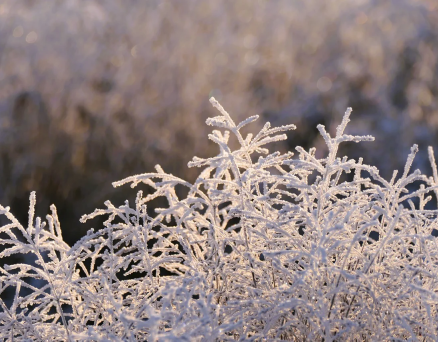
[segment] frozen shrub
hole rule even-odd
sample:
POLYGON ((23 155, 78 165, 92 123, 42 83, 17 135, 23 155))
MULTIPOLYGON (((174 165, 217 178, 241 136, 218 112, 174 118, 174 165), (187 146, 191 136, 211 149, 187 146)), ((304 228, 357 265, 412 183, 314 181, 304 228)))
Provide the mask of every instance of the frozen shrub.
POLYGON ((127 202, 117 208, 108 200, 105 207, 81 218, 82 222, 103 215, 107 217, 103 228, 95 232, 91 230, 71 248, 63 241, 55 206, 45 222, 34 215, 35 193, 31 194, 28 226, 22 226, 6 207, 0 210, 11 222, 1 228, 2 257, 19 253, 32 255, 34 260, 31 264, 6 265, 0 269, 1 292, 11 288, 16 292, 9 304, 0 300, 0 338, 12 340, 115 340, 183 341, 280 340, 309 341, 437 340, 437 277, 438 245, 431 233, 436 227, 437 210, 425 209, 426 204, 437 197, 438 175, 432 148, 428 151, 434 176, 428 177, 411 168, 418 147, 413 145, 401 177, 395 171, 390 181, 381 178, 376 168, 338 154, 339 144, 349 142, 372 141, 374 137, 349 135, 344 132, 350 119, 351 109, 347 110, 333 137, 320 124, 318 129, 327 145, 328 153, 324 158, 316 158, 314 147, 307 151, 297 146, 298 156, 267 151, 266 144, 287 139, 284 132, 295 129, 293 124, 272 128, 267 122, 259 133, 243 135, 244 127, 258 119, 254 115, 237 125, 214 97, 210 101, 220 114, 207 120, 207 124, 217 128, 208 137, 219 146, 219 155, 206 159, 194 157, 188 166, 203 168, 193 185, 156 167, 156 172, 136 175, 114 183, 115 188, 128 183, 133 187, 143 183, 154 190, 147 195, 139 190, 134 205, 127 202), (166 198, 167 205, 150 212, 147 206, 160 197, 166 198), (187 195, 179 198, 177 187, 187 187, 187 195), (237 140, 239 147, 233 150, 229 147, 229 139, 237 140), (416 184, 417 190, 409 192, 406 187, 416 184))

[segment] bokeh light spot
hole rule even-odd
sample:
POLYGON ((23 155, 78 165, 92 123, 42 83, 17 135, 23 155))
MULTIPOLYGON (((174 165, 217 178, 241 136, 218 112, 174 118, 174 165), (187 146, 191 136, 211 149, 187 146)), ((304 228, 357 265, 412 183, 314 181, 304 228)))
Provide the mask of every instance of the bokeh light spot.
POLYGON ((138 56, 138 49, 137 45, 136 45, 132 47, 131 52, 132 57, 137 58, 138 56))
POLYGON ((32 44, 36 42, 38 38, 38 36, 36 32, 34 31, 29 32, 26 36, 26 42, 30 44, 32 44))
POLYGON ((319 91, 324 92, 326 92, 330 90, 332 86, 332 81, 327 77, 325 76, 318 79, 317 83, 317 87, 319 91))
POLYGON ((22 26, 18 26, 14 28, 12 35, 17 38, 22 36, 24 32, 24 30, 22 26))

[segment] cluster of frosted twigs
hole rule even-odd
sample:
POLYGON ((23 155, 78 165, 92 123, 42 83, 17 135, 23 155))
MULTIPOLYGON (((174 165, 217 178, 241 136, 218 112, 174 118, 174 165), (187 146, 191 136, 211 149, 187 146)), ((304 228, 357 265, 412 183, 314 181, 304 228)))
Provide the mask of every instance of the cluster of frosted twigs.
POLYGON ((390 181, 381 178, 377 169, 358 161, 338 156, 339 144, 346 142, 372 141, 372 136, 352 136, 344 133, 352 111, 348 109, 333 138, 320 124, 318 128, 328 147, 326 158, 316 158, 315 149, 306 150, 296 146, 297 154, 269 153, 265 144, 286 139, 284 132, 295 129, 294 125, 271 128, 268 122, 257 135, 242 135, 242 128, 259 117, 252 116, 238 125, 213 97, 210 101, 220 114, 206 123, 217 128, 208 137, 220 147, 218 156, 206 159, 195 157, 189 166, 202 168, 197 181, 191 184, 156 167, 156 172, 138 175, 116 182, 114 186, 130 183, 132 188, 143 182, 148 192, 139 191, 133 206, 128 201, 117 208, 108 200, 105 207, 82 217, 83 221, 102 215, 108 216, 102 229, 92 230, 71 248, 63 242, 60 226, 54 205, 45 221, 34 217, 35 193, 31 194, 28 226, 22 226, 6 207, 0 209, 10 222, 0 228, 1 258, 21 254, 32 255, 28 264, 3 265, 0 269, 0 338, 7 340, 106 341, 260 341, 329 341, 438 340, 437 240, 432 234, 437 224, 436 193, 438 189, 438 176, 432 148, 429 153, 433 171, 432 178, 410 170, 418 147, 412 147, 402 175, 395 173, 390 181), (240 147, 233 151, 228 144, 230 138, 236 139, 240 147), (158 201, 163 206, 152 211, 147 207, 158 201), (178 188, 186 188, 186 196, 180 196, 178 188))

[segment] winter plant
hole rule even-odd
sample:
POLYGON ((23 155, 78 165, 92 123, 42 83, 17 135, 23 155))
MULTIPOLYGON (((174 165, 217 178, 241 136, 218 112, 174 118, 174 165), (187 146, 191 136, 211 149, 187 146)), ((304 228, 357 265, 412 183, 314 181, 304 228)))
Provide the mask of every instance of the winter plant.
POLYGON ((105 207, 81 218, 82 222, 104 214, 107 218, 102 229, 91 231, 71 248, 63 240, 55 206, 44 221, 34 214, 36 200, 35 193, 30 194, 29 223, 24 227, 5 206, 0 209, 10 222, 0 228, 1 257, 23 254, 33 255, 34 263, 5 265, 0 270, 0 292, 12 291, 11 299, 0 301, 0 337, 5 340, 108 341, 277 341, 329 341, 438 340, 437 240, 431 233, 436 227, 438 210, 429 208, 438 190, 438 174, 431 146, 428 151, 434 175, 430 177, 410 171, 418 147, 413 145, 401 177, 395 171, 390 181, 382 178, 376 168, 338 154, 339 144, 346 142, 373 141, 372 136, 353 136, 344 133, 352 110, 347 110, 333 138, 321 124, 317 128, 328 146, 328 155, 318 159, 314 148, 307 150, 296 146, 297 157, 292 153, 269 153, 266 144, 286 139, 285 131, 296 129, 293 124, 272 129, 267 122, 259 133, 243 135, 242 128, 259 118, 253 115, 238 125, 213 97, 210 102, 220 111, 218 116, 207 119, 207 124, 217 128, 208 137, 220 147, 217 157, 205 159, 194 157, 189 166, 203 169, 193 185, 166 172, 158 165, 155 173, 136 175, 114 183, 115 188, 128 183, 133 187, 143 183, 152 189, 147 194, 140 190, 133 205, 128 202, 118 207, 107 201, 105 207), (152 211, 147 207, 161 198, 164 207, 152 211), (238 140, 239 149, 232 150, 228 144, 230 138, 238 140))

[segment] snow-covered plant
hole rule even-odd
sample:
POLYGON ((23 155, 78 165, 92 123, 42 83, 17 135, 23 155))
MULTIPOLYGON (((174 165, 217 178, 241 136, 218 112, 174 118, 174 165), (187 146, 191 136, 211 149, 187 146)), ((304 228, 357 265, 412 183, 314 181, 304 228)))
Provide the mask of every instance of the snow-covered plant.
POLYGON ((434 177, 426 177, 418 171, 409 172, 418 147, 413 145, 401 177, 395 171, 390 181, 381 178, 376 168, 338 154, 339 144, 346 142, 373 141, 372 136, 354 136, 343 133, 350 119, 351 109, 347 110, 333 137, 319 124, 318 129, 327 144, 328 155, 317 159, 314 148, 307 151, 297 146, 298 158, 291 153, 269 153, 266 144, 286 139, 285 131, 295 129, 294 124, 273 128, 267 122, 259 133, 243 135, 243 128, 258 118, 253 115, 238 125, 213 97, 210 102, 219 110, 219 115, 206 121, 216 128, 208 137, 219 146, 219 155, 206 159, 194 157, 188 166, 203 168, 193 185, 166 172, 158 165, 155 173, 136 175, 114 183, 116 187, 130 183, 132 188, 143 182, 153 190, 148 194, 139 191, 133 206, 128 201, 118 208, 108 200, 105 207, 81 218, 82 222, 101 215, 109 216, 101 230, 91 231, 71 248, 63 242, 54 205, 46 222, 34 217, 35 193, 30 196, 29 221, 27 227, 19 223, 6 206, 0 209, 10 222, 0 229, 1 258, 19 253, 33 255, 33 264, 4 265, 0 270, 0 292, 15 290, 11 299, 0 300, 0 337, 6 340, 110 341, 214 341, 253 340, 330 341, 437 340, 438 313, 437 274, 438 251, 436 238, 430 234, 436 227, 438 210, 425 207, 438 193, 438 174, 432 148, 428 149, 434 177), (147 206, 163 197, 167 205, 152 212, 147 206), (237 139, 239 147, 233 151, 229 146, 229 139, 237 139), (186 187, 187 196, 178 196, 181 187, 186 187))

